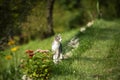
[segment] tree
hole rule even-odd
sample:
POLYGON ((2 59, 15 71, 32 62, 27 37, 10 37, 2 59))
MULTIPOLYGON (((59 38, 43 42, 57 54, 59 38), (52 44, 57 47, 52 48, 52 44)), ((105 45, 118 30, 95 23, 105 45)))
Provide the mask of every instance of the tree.
POLYGON ((48 27, 47 25, 47 30, 46 34, 48 34, 46 36, 48 37, 54 35, 53 24, 53 9, 55 0, 48 0, 47 3, 47 21, 48 27))

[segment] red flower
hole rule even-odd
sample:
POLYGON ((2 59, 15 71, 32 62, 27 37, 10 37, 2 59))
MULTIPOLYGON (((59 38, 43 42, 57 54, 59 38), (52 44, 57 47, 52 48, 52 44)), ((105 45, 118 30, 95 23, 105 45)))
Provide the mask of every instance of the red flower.
POLYGON ((32 50, 26 50, 26 52, 29 56, 29 58, 32 58, 34 54, 34 51, 32 50))
POLYGON ((26 50, 26 53, 30 54, 28 53, 33 53, 35 51, 31 50, 26 50))

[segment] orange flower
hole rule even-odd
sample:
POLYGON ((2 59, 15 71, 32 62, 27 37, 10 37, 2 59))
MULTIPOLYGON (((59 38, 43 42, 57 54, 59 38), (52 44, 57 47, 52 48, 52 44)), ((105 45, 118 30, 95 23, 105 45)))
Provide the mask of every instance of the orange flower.
POLYGON ((15 47, 14 47, 10 50, 13 52, 17 51, 19 47, 17 46, 15 47))
POLYGON ((4 57, 6 58, 4 59, 8 60, 12 59, 12 56, 10 55, 8 55, 4 57))

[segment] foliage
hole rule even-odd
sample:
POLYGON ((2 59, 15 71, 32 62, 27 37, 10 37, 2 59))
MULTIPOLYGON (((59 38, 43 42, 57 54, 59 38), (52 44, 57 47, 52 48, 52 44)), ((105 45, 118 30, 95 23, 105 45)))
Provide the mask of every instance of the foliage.
MULTIPOLYGON (((120 50, 120 27, 120 22, 119 20, 111 21, 106 21, 101 19, 96 21, 92 27, 85 29, 87 30, 83 33, 79 33, 78 35, 79 29, 74 29, 70 31, 65 32, 61 34, 63 39, 63 46, 64 54, 66 53, 65 51, 67 48, 66 46, 68 41, 74 36, 76 36, 76 34, 78 34, 77 37, 79 37, 80 41, 80 45, 79 46, 76 50, 72 52, 73 56, 70 58, 66 60, 63 60, 60 64, 56 65, 55 66, 54 64, 55 68, 53 68, 52 77, 49 79, 52 80, 80 80, 78 79, 85 80, 119 80, 120 68, 119 69, 120 58, 120 54, 119 56, 120 50)), ((53 39, 53 37, 51 38, 49 38, 42 41, 36 40, 32 41, 31 40, 29 44, 22 45, 16 55, 16 57, 20 58, 24 56, 25 55, 24 52, 26 49, 34 49, 42 47, 44 49, 50 49, 50 46, 53 39), (33 46, 34 45, 36 46, 33 46)), ((17 77, 16 79, 10 78, 15 76, 12 73, 11 75, 8 73, 9 69, 6 69, 7 65, 3 65, 4 64, 6 63, 5 57, 4 55, 0 55, 1 60, 0 61, 2 65, 1 65, 2 66, 0 70, 2 74, 0 76, 0 80, 19 80, 19 78, 17 77), (8 76, 10 77, 8 78, 1 78, 2 75, 3 77, 3 73, 5 77, 8 76)), ((24 60, 33 59, 28 56, 24 58, 26 59, 24 60)), ((5 54, 9 53, 5 51, 1 53, 0 54, 5 54)), ((10 58, 8 58, 8 63, 10 63, 10 58)), ((14 68, 12 68, 11 71, 14 72, 14 68)), ((42 53, 38 53, 39 56, 42 53)), ((20 77, 21 77, 20 73, 18 76, 20 77)), ((14 58, 13 56, 11 60, 14 58)), ((13 63, 12 65, 14 66, 13 63)))
POLYGON ((0 61, 2 66, 1 67, 0 72, 1 76, 0 74, 0 80, 16 80, 16 78, 19 80, 20 78, 20 73, 18 67, 18 63, 19 59, 17 55, 17 51, 19 51, 19 47, 17 46, 17 42, 15 40, 11 39, 8 41, 7 47, 8 45, 8 49, 5 51, 0 51, 0 58, 2 58, 0 61))
POLYGON ((38 52, 34 53, 32 52, 34 51, 30 50, 26 52, 28 53, 26 58, 25 56, 21 64, 21 70, 24 75, 26 75, 31 78, 35 80, 48 80, 49 79, 52 72, 51 73, 53 64, 52 60, 52 56, 50 52, 45 53, 47 52, 38 52))
POLYGON ((108 80, 110 79, 115 80, 119 80, 120 76, 119 77, 120 71, 119 65, 120 59, 120 40, 119 42, 120 38, 120 27, 119 20, 111 21, 107 21, 100 19, 102 20, 97 20, 92 27, 85 29, 87 30, 83 33, 79 33, 77 36, 80 40, 79 47, 71 53, 74 55, 69 59, 68 60, 64 60, 60 65, 56 67, 56 71, 52 74, 54 74, 51 80, 87 80, 108 80))
MULTIPOLYGON (((0 33, 1 31, 0 38, 1 41, 1 37, 9 36, 18 35, 20 42, 21 43, 19 44, 28 42, 30 39, 43 38, 44 38, 45 32, 46 32, 48 28, 47 27, 46 15, 47 7, 47 1, 45 0, 34 0, 36 1, 30 0, 1 0, 0 3, 0 9, 1 7, 0 14, 0 24, 1 26, 0 33)), ((120 17, 120 13, 119 15, 120 10, 119 5, 120 5, 120 1, 118 0, 104 0, 106 1, 100 0, 61 0, 56 0, 55 4, 54 5, 53 15, 54 27, 55 33, 65 31, 69 29, 79 27, 89 21, 93 19, 97 18, 97 16, 101 15, 101 17, 107 19, 116 18, 120 17)))
POLYGON ((35 6, 38 1, 39 0, 32 1, 34 0, 26 0, 28 1, 20 0, 8 0, 10 1, 6 0, 1 0, 0 3, 0 15, 1 13, 0 18, 1 16, 0 20, 1 30, 0 28, 1 35, 0 33, 0 38, 3 37, 7 36, 20 35, 21 31, 22 30, 20 26, 21 22, 25 22, 26 20, 27 15, 29 15, 29 12, 30 14, 32 8, 35 6))

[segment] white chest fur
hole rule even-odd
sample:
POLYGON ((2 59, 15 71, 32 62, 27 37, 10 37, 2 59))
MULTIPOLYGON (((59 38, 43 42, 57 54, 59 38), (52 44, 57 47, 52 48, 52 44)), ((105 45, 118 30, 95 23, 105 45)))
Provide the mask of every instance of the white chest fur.
POLYGON ((59 48, 60 44, 59 42, 55 41, 52 43, 52 51, 55 51, 59 48))

